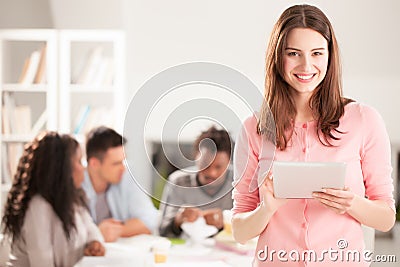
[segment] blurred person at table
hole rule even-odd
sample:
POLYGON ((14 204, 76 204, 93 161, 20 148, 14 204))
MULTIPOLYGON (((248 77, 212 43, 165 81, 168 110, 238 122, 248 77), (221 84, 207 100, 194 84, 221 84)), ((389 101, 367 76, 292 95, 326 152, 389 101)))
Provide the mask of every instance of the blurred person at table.
POLYGON ((185 222, 194 222, 200 217, 204 217, 206 224, 215 226, 221 231, 223 228, 223 217, 222 210, 228 210, 232 208, 233 204, 231 195, 233 174, 230 165, 230 160, 232 148, 232 142, 228 132, 224 130, 219 130, 213 126, 201 133, 195 141, 193 146, 195 155, 196 169, 185 169, 176 171, 169 176, 168 181, 164 189, 160 209, 162 216, 159 228, 160 236, 177 237, 181 236, 182 230, 181 225, 185 222))
POLYGON ((107 127, 101 126, 93 129, 87 135, 86 147, 87 167, 85 174, 85 179, 82 185, 85 191, 89 201, 89 207, 91 215, 103 235, 106 242, 113 242, 122 237, 129 237, 140 234, 151 234, 156 227, 158 214, 150 199, 138 186, 125 169, 124 161, 125 157, 123 149, 126 139, 114 130, 107 127))
POLYGON ((12 187, 9 193, 2 222, 5 235, 11 239, 11 252, 9 266, 29 266, 33 267, 40 266, 72 266, 84 256, 103 256, 105 252, 102 235, 90 216, 86 207, 84 193, 81 187, 84 169, 81 163, 81 150, 77 141, 68 135, 60 135, 55 132, 45 132, 38 135, 32 142, 25 146, 23 154, 20 159, 12 187))

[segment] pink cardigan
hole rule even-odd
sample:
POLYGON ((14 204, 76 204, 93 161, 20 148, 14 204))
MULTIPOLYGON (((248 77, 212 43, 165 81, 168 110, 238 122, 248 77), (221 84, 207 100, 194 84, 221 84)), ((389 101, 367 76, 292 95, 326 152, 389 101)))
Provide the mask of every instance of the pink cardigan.
MULTIPOLYGON (((254 210, 260 201, 257 186, 257 180, 263 179, 271 164, 271 160, 284 161, 320 161, 347 162, 346 184, 352 191, 358 195, 367 197, 372 200, 385 200, 394 211, 393 190, 390 144, 383 120, 377 112, 370 107, 357 103, 350 103, 345 108, 345 114, 340 120, 339 130, 346 134, 335 134, 341 139, 334 142, 335 147, 327 147, 321 144, 316 134, 316 122, 296 123, 292 137, 287 148, 283 151, 275 149, 257 134, 257 120, 254 115, 246 120, 236 142, 234 158, 234 174, 235 178, 233 194, 234 203, 233 212, 240 213, 254 210)), ((253 266, 369 266, 363 259, 364 241, 360 223, 350 216, 337 214, 324 207, 315 200, 311 199, 291 199, 274 214, 264 231, 260 234, 253 266), (360 252, 361 258, 360 262, 342 260, 340 256, 347 255, 345 251, 356 250, 360 252), (298 254, 310 252, 315 251, 318 259, 312 259, 308 261, 296 260, 298 254), (319 261, 325 250, 338 250, 336 261, 334 254, 330 260, 328 253, 324 257, 324 261, 319 261), (277 253, 269 255, 272 250, 278 251, 283 250, 287 253, 285 257, 283 251, 279 260, 277 253), (347 248, 338 248, 338 241, 347 244, 347 248)))

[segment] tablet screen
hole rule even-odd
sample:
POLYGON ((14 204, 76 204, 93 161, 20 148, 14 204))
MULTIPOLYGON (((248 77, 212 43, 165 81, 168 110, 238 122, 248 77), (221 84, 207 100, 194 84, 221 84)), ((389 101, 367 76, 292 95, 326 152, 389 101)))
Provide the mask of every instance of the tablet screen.
POLYGON ((273 166, 274 192, 275 197, 280 198, 312 198, 312 192, 319 191, 324 188, 344 188, 346 167, 346 163, 340 162, 280 162, 274 161, 273 166))

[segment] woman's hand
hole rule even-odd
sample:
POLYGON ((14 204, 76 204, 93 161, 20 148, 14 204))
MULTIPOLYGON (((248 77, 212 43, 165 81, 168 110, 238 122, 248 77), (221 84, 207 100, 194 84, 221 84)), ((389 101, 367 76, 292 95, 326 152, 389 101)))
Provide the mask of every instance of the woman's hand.
POLYGON ((234 214, 232 218, 232 226, 234 239, 238 242, 242 244, 255 237, 260 235, 260 234, 267 226, 276 211, 283 205, 287 202, 287 199, 279 199, 274 197, 273 182, 272 175, 269 173, 261 185, 260 185, 258 190, 260 203, 258 207, 251 211, 247 212, 234 214))
POLYGON ((314 192, 312 196, 326 207, 339 214, 344 214, 348 212, 352 207, 354 203, 355 195, 347 186, 343 189, 336 189, 328 188, 324 189, 320 192, 314 192))
POLYGON ((84 250, 84 255, 87 256, 104 256, 105 254, 105 249, 103 245, 98 241, 90 241, 86 246, 84 250))
POLYGON ((287 199, 285 199, 275 198, 274 194, 273 183, 273 179, 271 174, 268 174, 268 175, 263 183, 259 188, 260 201, 260 206, 265 206, 269 212, 274 213, 280 206, 284 205, 287 201, 287 199))

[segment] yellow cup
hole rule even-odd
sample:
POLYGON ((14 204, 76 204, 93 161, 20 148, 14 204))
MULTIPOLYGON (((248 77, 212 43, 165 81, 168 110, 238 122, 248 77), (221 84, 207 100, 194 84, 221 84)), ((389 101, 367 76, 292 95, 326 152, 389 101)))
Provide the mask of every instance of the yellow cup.
POLYGON ((154 253, 154 262, 157 263, 165 263, 167 260, 167 254, 158 252, 159 253, 154 253))
POLYGON ((157 263, 165 263, 167 260, 168 255, 170 247, 171 247, 171 241, 167 239, 160 239, 162 240, 157 240, 157 241, 153 243, 152 249, 154 256, 154 262, 157 263))
POLYGON ((232 227, 231 223, 224 223, 224 231, 229 234, 232 234, 232 227))
POLYGON ((231 222, 232 218, 232 214, 231 210, 223 210, 223 215, 224 227, 224 231, 229 234, 232 234, 232 226, 231 222))

